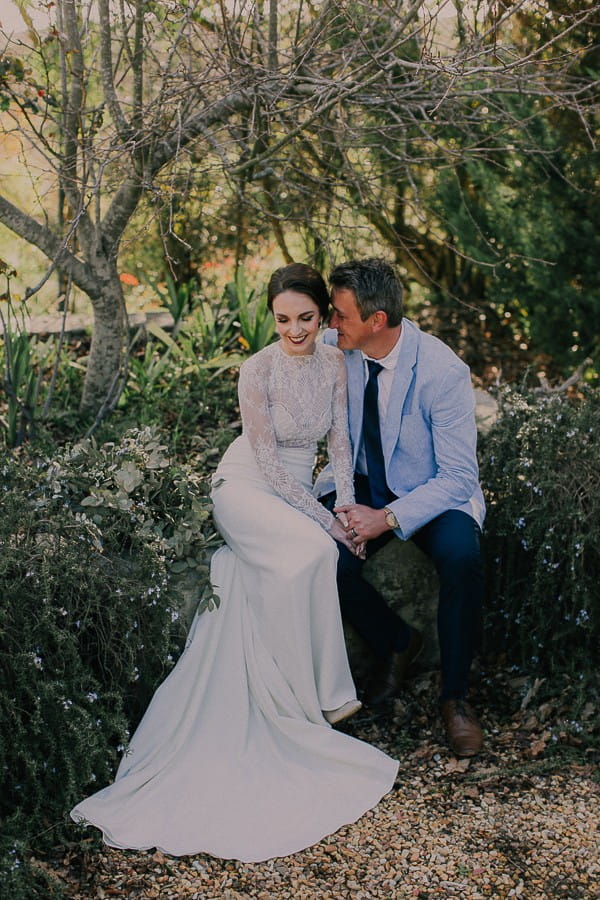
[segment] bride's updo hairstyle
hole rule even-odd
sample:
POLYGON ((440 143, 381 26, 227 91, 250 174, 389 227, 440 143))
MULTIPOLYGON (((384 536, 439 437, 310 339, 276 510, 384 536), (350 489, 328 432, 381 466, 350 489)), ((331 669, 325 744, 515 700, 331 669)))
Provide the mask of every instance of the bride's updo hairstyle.
POLYGON ((286 291, 291 290, 308 296, 316 303, 322 320, 327 318, 329 311, 330 297, 325 281, 317 270, 303 263, 293 263, 273 271, 268 286, 267 302, 269 310, 273 312, 273 302, 276 296, 286 291))

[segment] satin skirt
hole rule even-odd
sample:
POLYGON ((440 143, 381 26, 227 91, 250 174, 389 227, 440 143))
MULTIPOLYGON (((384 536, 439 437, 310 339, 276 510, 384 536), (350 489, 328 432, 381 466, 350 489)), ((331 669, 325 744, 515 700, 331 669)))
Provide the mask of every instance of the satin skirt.
MULTIPOLYGON (((359 818, 392 788, 399 764, 374 747, 330 727, 322 713, 357 697, 346 654, 336 586, 337 547, 319 524, 291 507, 264 480, 244 435, 231 444, 215 475, 212 496, 216 523, 227 544, 213 555, 210 578, 221 605, 194 618, 184 652, 172 672, 158 689, 121 762, 114 783, 75 806, 70 816, 101 829, 106 843, 117 848, 158 849, 175 856, 204 853, 251 863, 295 853, 359 818)), ((281 453, 285 466, 310 488, 313 452, 288 448, 281 453)))

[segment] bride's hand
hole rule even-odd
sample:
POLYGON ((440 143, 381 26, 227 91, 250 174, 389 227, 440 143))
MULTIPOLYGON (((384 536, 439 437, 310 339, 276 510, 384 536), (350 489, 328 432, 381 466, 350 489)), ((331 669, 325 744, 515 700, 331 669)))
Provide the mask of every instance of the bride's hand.
POLYGON ((356 554, 360 559, 366 560, 366 542, 362 542, 354 545, 356 554))
POLYGON ((339 519, 335 518, 329 533, 333 539, 343 544, 355 555, 359 555, 357 551, 357 547, 353 542, 349 534, 345 529, 339 519))

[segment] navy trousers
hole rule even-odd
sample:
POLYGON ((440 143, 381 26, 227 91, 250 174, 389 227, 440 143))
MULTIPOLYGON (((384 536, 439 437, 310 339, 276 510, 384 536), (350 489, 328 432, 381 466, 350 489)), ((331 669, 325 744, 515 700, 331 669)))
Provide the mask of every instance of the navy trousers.
MULTIPOLYGON (((448 510, 424 526, 410 538, 434 562, 440 583, 437 623, 440 649, 442 682, 441 699, 463 697, 466 693, 478 633, 484 589, 484 577, 479 526, 471 516, 458 510, 448 510)), ((339 555, 337 580, 342 614, 380 659, 393 652, 406 649, 411 631, 402 618, 392 611, 382 596, 362 576, 364 561, 356 557, 342 545, 338 543, 339 555)), ((356 502, 371 505, 366 476, 356 476, 356 502)), ((390 530, 366 545, 368 559, 390 540, 396 539, 390 530)), ((329 509, 335 505, 335 494, 320 498, 329 509)))

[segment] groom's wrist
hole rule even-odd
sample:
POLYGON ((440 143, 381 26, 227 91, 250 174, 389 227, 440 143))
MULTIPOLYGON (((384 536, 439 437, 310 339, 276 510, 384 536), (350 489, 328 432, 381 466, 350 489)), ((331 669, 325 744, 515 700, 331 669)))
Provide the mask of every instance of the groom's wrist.
POLYGON ((386 528, 389 530, 393 530, 398 528, 399 524, 395 515, 393 511, 388 507, 384 507, 382 511, 384 515, 386 528))

